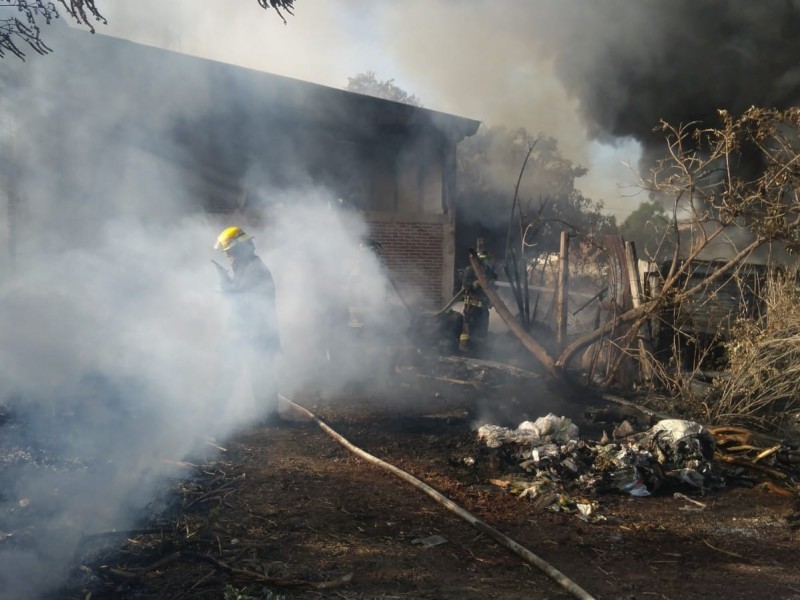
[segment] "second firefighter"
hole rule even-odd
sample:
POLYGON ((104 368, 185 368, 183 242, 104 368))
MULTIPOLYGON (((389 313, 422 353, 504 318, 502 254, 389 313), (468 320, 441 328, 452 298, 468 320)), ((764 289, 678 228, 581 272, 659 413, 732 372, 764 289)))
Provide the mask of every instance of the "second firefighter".
MULTIPOLYGON (((463 324, 459 340, 459 351, 465 353, 475 353, 485 342, 488 335, 489 325, 489 312, 492 305, 472 267, 468 266, 465 270, 462 283, 463 299, 463 324)), ((478 260, 487 280, 491 283, 498 279, 493 264, 488 254, 479 242, 477 253, 478 260)))

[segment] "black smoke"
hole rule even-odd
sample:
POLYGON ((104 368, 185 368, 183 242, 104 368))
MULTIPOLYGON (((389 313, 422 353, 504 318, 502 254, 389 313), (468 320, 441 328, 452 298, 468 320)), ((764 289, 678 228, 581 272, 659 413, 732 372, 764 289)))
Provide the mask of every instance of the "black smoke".
POLYGON ((638 140, 644 146, 643 169, 664 153, 664 136, 652 130, 662 121, 675 125, 697 122, 709 127, 718 124, 717 111, 722 108, 737 116, 751 106, 783 109, 795 105, 800 98, 800 3, 793 0, 770 0, 762 2, 739 0, 697 2, 692 0, 644 0, 633 2, 622 0, 568 2, 548 1, 538 3, 541 10, 534 25, 537 50, 553 59, 555 73, 570 94, 578 100, 580 115, 592 138, 610 142, 628 137, 638 140))

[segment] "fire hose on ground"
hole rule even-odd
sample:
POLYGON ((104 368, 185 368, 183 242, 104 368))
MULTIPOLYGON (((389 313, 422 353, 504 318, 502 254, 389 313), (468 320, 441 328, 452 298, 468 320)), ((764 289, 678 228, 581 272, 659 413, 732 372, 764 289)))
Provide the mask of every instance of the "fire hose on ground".
POLYGON ((483 522, 442 494, 415 477, 399 468, 372 455, 354 445, 326 424, 315 414, 283 395, 279 395, 281 400, 293 410, 312 420, 327 434, 346 448, 361 458, 386 470, 420 490, 432 498, 438 503, 454 513, 480 531, 519 556, 527 563, 536 567, 572 595, 581 600, 596 600, 592 596, 561 572, 543 559, 511 539, 496 529, 483 522))

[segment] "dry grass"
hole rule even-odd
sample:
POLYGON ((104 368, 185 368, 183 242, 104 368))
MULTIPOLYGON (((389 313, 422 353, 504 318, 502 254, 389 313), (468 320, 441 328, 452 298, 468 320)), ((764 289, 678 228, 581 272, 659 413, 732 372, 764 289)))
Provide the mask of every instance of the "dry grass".
POLYGON ((796 419, 800 412, 800 289, 797 269, 773 278, 765 293, 766 315, 762 320, 740 320, 734 325, 731 340, 725 344, 729 363, 726 378, 718 380, 716 399, 707 403, 708 416, 713 423, 739 423, 758 426, 781 427, 796 419))

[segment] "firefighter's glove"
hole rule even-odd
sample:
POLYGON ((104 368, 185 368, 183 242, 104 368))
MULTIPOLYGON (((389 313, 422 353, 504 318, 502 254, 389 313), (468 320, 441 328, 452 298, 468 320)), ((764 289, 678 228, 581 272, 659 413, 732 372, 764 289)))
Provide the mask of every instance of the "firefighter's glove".
POLYGON ((477 280, 472 283, 472 287, 473 291, 479 290, 481 286, 479 280, 478 282, 477 280))

